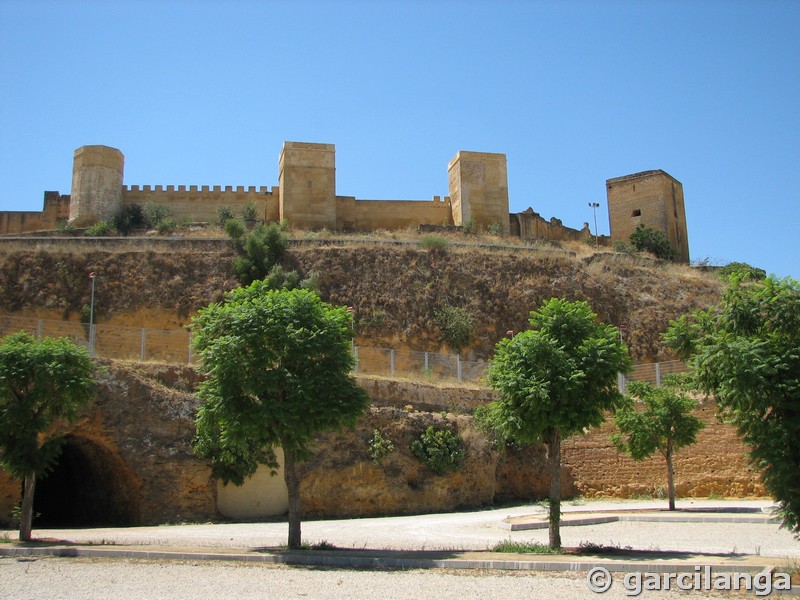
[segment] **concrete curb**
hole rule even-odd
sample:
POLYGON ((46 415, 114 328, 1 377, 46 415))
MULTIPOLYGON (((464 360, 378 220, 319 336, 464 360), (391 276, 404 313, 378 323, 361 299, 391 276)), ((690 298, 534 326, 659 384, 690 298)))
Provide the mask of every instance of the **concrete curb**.
MULTIPOLYGON (((562 513, 561 526, 573 526, 592 525, 616 522, 653 522, 676 523, 732 523, 755 524, 780 524, 781 518, 773 516, 752 516, 735 514, 717 515, 708 512, 696 513, 682 513, 678 512, 673 514, 644 513, 640 511, 632 511, 628 512, 616 510, 614 514, 598 514, 594 516, 588 516, 574 517, 575 513, 562 513)), ((500 528, 517 531, 545 529, 549 526, 546 514, 523 517, 515 517, 511 519, 505 519, 498 524, 500 528)))
POLYGON ((170 549, 166 548, 153 549, 125 547, 52 546, 0 546, 0 557, 37 557, 41 556, 122 559, 174 560, 185 561, 230 561, 308 566, 324 566, 345 568, 400 569, 465 569, 578 572, 600 567, 613 572, 693 572, 696 565, 709 566, 714 572, 745 572, 756 573, 775 568, 775 558, 750 556, 744 557, 713 557, 700 555, 690 558, 666 558, 658 559, 635 557, 604 558, 589 556, 554 555, 543 559, 530 555, 468 552, 418 551, 399 552, 397 556, 379 551, 349 551, 345 550, 292 552, 247 550, 234 550, 227 552, 170 549))

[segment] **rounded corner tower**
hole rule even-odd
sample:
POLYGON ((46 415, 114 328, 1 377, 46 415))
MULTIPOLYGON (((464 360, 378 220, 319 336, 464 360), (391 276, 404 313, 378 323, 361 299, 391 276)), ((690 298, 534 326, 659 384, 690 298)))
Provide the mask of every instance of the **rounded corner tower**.
POLYGON ((124 164, 124 156, 120 150, 105 145, 89 145, 76 148, 74 155, 72 184, 70 201, 69 222, 79 227, 93 224, 100 220, 110 220, 121 207, 124 164))

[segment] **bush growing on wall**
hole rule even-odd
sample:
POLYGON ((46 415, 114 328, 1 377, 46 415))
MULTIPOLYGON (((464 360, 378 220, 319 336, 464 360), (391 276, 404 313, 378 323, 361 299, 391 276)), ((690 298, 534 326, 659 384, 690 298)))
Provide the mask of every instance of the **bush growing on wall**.
POLYGON ((429 426, 418 439, 413 441, 410 447, 412 454, 435 473, 441 475, 448 471, 457 471, 463 462, 465 455, 463 444, 460 435, 454 433, 448 429, 438 429, 433 426, 429 426))
POLYGON ((378 429, 374 429, 372 437, 368 441, 368 450, 371 460, 375 465, 379 465, 388 454, 394 451, 395 447, 393 443, 390 439, 384 437, 378 429))

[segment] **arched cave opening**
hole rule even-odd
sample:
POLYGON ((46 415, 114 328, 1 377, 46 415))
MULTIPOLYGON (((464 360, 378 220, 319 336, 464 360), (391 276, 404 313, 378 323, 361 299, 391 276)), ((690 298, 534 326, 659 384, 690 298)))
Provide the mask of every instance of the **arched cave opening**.
POLYGON ((135 486, 129 471, 120 458, 92 440, 74 436, 68 436, 62 448, 62 452, 54 469, 48 474, 38 479, 34 496, 34 514, 40 514, 34 521, 34 527, 83 527, 128 526, 137 524, 139 519, 135 491, 135 486))

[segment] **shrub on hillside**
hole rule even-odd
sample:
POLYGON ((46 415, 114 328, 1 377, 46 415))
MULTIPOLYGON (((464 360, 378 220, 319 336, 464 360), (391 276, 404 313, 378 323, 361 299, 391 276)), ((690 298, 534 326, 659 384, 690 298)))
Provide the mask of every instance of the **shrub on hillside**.
POLYGON ((640 224, 630 237, 631 244, 640 252, 650 252, 658 258, 665 260, 670 260, 674 258, 675 252, 666 236, 663 232, 652 229, 640 224))
POLYGON ((743 262, 731 262, 719 269, 719 276, 724 280, 729 280, 734 278, 740 281, 756 281, 766 279, 766 271, 743 262))
POLYGON ((420 248, 431 250, 445 250, 448 245, 447 239, 442 236, 434 234, 430 234, 422 237, 419 242, 420 248))
POLYGON ((226 205, 218 207, 217 212, 218 219, 218 223, 220 227, 225 228, 226 224, 228 220, 235 219, 235 215, 230 207, 226 205))
POLYGON ((99 237, 106 236, 110 235, 113 229, 112 225, 107 221, 101 220, 86 229, 85 234, 91 237, 99 237))
POLYGON ((434 322, 441 331, 443 340, 454 350, 459 350, 468 345, 472 341, 475 331, 475 325, 474 320, 468 311, 463 308, 447 304, 434 310, 434 322))
POLYGON ((147 220, 143 209, 141 205, 133 203, 134 204, 126 204, 113 216, 112 223, 115 229, 122 235, 128 236, 133 231, 139 229, 145 229, 147 226, 147 220))
MULTIPOLYGON (((241 284, 245 286, 259 279, 264 279, 278 262, 288 246, 288 237, 282 227, 276 223, 258 223, 253 230, 237 237, 232 237, 235 248, 240 255, 234 259, 234 269, 241 284)), ((226 222, 226 230, 232 221, 226 222)))
POLYGON ((146 226, 153 228, 157 227, 158 223, 171 216, 171 212, 168 206, 149 201, 145 203, 144 209, 144 213, 146 224, 146 226))

